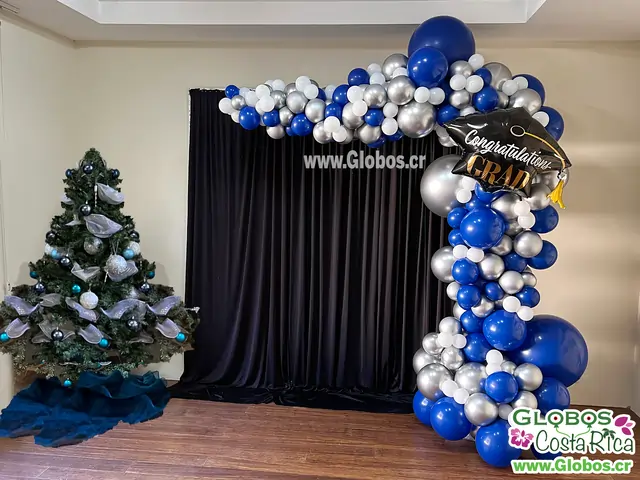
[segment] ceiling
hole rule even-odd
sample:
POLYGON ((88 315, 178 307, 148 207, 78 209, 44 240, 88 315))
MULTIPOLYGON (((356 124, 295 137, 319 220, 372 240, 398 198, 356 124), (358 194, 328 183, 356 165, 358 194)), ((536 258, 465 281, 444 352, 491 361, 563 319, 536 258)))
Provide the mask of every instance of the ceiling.
POLYGON ((419 22, 436 15, 454 15, 469 24, 480 42, 620 41, 640 41, 640 0, 340 0, 40 0, 0 0, 4 14, 14 13, 26 21, 82 44, 121 42, 199 42, 266 43, 295 41, 294 45, 340 46, 349 41, 351 46, 379 47, 406 40, 419 22))

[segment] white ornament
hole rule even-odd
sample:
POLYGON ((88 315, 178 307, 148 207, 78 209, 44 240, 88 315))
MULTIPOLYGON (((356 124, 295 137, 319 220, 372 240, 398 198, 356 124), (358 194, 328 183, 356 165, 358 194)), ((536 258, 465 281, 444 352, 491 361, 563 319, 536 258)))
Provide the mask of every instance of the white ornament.
POLYGON ((513 296, 507 296, 503 298, 503 309, 508 312, 511 313, 517 313, 521 306, 521 302, 520 301, 517 297, 513 296))
POLYGON ((83 307, 87 309, 92 310, 98 305, 98 299, 97 295, 90 291, 83 293, 80 297, 80 303, 83 307))
POLYGON ((105 270, 112 276, 116 277, 121 275, 125 273, 128 267, 127 262, 125 258, 119 255, 110 255, 106 262, 106 266, 105 270))
POLYGON ((482 249, 475 247, 471 247, 467 252, 467 259, 475 263, 479 263, 480 262, 484 259, 484 252, 482 249))
POLYGON ((455 334, 453 337, 452 346, 456 348, 461 349, 465 347, 467 343, 466 336, 462 334, 455 334))
POLYGON ((452 251, 453 255, 456 259, 461 259, 466 258, 468 250, 469 250, 467 246, 463 245, 458 245, 454 247, 452 251))
POLYGON ((494 349, 487 352, 486 359, 487 364, 496 364, 501 365, 504 359, 502 353, 498 350, 494 349))
POLYGON ((129 242, 126 248, 132 250, 135 256, 139 255, 141 251, 140 244, 136 242, 132 241, 130 242, 129 242))

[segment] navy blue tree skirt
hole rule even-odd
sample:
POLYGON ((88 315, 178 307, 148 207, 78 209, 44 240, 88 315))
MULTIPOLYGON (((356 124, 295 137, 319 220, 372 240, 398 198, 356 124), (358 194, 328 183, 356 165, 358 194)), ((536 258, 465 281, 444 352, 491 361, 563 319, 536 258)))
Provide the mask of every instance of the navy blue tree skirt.
POLYGON ((84 372, 73 388, 63 387, 58 379, 37 379, 27 388, 18 393, 0 415, 0 437, 15 437, 34 435, 36 444, 48 447, 56 447, 79 443, 110 430, 120 422, 134 424, 160 417, 170 398, 165 382, 155 373, 148 373, 142 376, 132 375, 125 377, 117 371, 108 376, 84 372))

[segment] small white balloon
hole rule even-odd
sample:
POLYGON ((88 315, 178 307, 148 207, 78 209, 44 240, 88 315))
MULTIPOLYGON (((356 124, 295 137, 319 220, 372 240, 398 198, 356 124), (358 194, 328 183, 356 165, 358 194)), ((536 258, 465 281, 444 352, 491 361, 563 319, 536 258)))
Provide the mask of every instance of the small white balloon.
POLYGON ((277 80, 273 80, 272 85, 273 90, 282 91, 284 91, 286 84, 283 80, 279 79, 275 79, 277 80))
POLYGON ((270 87, 274 86, 273 85, 273 80, 268 80, 264 82, 264 83, 270 87))
MULTIPOLYGON (((340 125, 337 130, 332 132, 333 139, 338 143, 342 142, 346 140, 348 135, 347 131, 345 127, 340 125)), ((325 121, 325 132, 326 130, 326 119, 325 121)), ((328 117, 331 118, 333 117, 328 117)))
MULTIPOLYGON (((460 284, 456 282, 452 282, 447 286, 446 291, 448 297, 452 300, 457 300, 457 293, 461 285, 460 284)), ((461 347, 456 347, 459 348, 461 347)))
POLYGON ((271 90, 268 85, 264 84, 260 85, 258 85, 255 90, 255 92, 258 98, 261 99, 270 95, 271 94, 271 90))
POLYGON ((239 94, 244 97, 246 97, 246 94, 250 91, 252 90, 247 87, 241 87, 239 90, 239 94))
POLYGON ((535 217, 533 213, 530 212, 525 215, 520 215, 517 220, 519 225, 523 228, 525 229, 529 229, 535 225, 535 217))
POLYGON ((529 203, 523 200, 521 200, 515 204, 513 208, 514 213, 519 216, 523 216, 528 214, 531 210, 529 203))
POLYGON ((370 84, 376 84, 383 85, 386 81, 385 75, 379 72, 374 72, 376 73, 371 74, 369 81, 370 84))
POLYGON ((467 78, 466 85, 466 90, 471 93, 477 93, 481 91, 484 86, 484 81, 481 76, 476 75, 472 75, 467 78))
POLYGON ((530 307, 526 306, 521 306, 517 311, 517 316, 524 321, 529 321, 533 318, 534 314, 534 310, 530 307))
POLYGON ((487 351, 486 360, 487 364, 496 364, 501 365, 504 359, 502 354, 499 350, 493 349, 488 352, 487 351))
POLYGON ((235 110, 232 105, 231 100, 231 99, 225 97, 220 100, 218 105, 221 112, 225 113, 226 114, 230 114, 235 110))
POLYGON ((519 308, 521 307, 521 303, 519 299, 517 297, 513 296, 507 296, 503 298, 503 309, 508 312, 510 313, 514 313, 518 312, 519 308))
POLYGON ((306 97, 311 100, 317 98, 318 94, 319 94, 319 90, 317 86, 313 84, 310 84, 305 87, 303 92, 306 97))
POLYGON ((470 177, 464 176, 460 178, 460 183, 461 188, 468 190, 474 190, 477 184, 477 181, 470 177))
POLYGON ((511 405, 504 403, 505 404, 500 404, 498 408, 498 413, 501 419, 508 420, 510 414, 513 410, 513 408, 511 405))
POLYGON ((506 80, 502 85, 502 89, 501 87, 502 92, 509 96, 511 96, 515 94, 518 90, 518 85, 516 81, 514 80, 506 80))
POLYGON ((254 108, 259 100, 259 99, 255 91, 248 91, 245 96, 245 100, 248 106, 253 106, 254 108))
POLYGON ((449 379, 445 379, 440 386, 441 391, 448 397, 453 397, 456 391, 460 388, 458 384, 453 380, 449 379))
POLYGON ((360 86, 358 86, 354 85, 349 88, 347 92, 347 96, 348 100, 352 103, 354 103, 360 100, 363 100, 364 96, 364 92, 360 86))
POLYGON ((518 90, 522 90, 528 88, 529 84, 528 79, 522 76, 518 76, 513 79, 517 84, 518 86, 518 90))
POLYGON ((462 388, 458 388, 454 393, 453 397, 455 402, 461 405, 464 405, 467 401, 469 397, 469 393, 466 389, 462 388))
POLYGON ((460 115, 464 117, 478 112, 477 111, 473 106, 468 106, 460 110, 460 115))
POLYGON ((352 110, 353 114, 360 117, 365 115, 368 111, 368 107, 364 100, 359 100, 355 102, 353 102, 352 110))
POLYGON ((325 91, 327 99, 331 99, 335 90, 338 87, 335 85, 331 84, 326 86, 325 91))
MULTIPOLYGON (((329 133, 333 133, 338 131, 338 130, 341 126, 340 120, 337 117, 333 116, 329 116, 331 117, 327 117, 324 121, 324 130, 329 133)), ((345 133, 346 135, 346 131, 345 129, 345 133)))
POLYGON ((453 339, 452 346, 456 348, 461 349, 465 347, 467 343, 467 341, 466 336, 462 334, 454 334, 453 339))
POLYGON ((466 203, 470 201, 472 197, 472 192, 469 190, 463 189, 459 189, 456 193, 456 200, 460 203, 466 203))
POLYGON ((438 345, 439 345, 446 348, 452 346, 453 342, 453 334, 452 334, 448 332, 443 332, 438 334, 437 341, 438 345))
POLYGON ((443 138, 450 138, 449 134, 445 128, 438 124, 437 124, 434 130, 435 130, 436 133, 438 137, 443 138))
POLYGON ((399 76, 408 76, 408 72, 407 68, 403 67, 400 67, 393 71, 392 78, 395 78, 399 76))
POLYGON ((467 79, 464 75, 460 74, 456 74, 451 77, 450 82, 450 87, 455 91, 461 90, 465 89, 465 88, 467 84, 467 79))
POLYGON ((307 86, 311 84, 311 81, 309 77, 305 76, 299 76, 296 80, 295 84, 298 91, 304 92, 304 90, 307 86))
POLYGON ((421 103, 427 103, 430 97, 430 92, 428 88, 424 87, 421 86, 416 89, 414 93, 414 98, 416 102, 421 103))
POLYGON ((543 127, 546 127, 549 123, 550 119, 548 114, 546 112, 542 111, 537 111, 533 116, 533 118, 537 120, 543 127))
POLYGON ((478 263, 482 261, 484 257, 484 252, 482 249, 475 247, 470 247, 467 253, 467 259, 475 263, 478 263))
POLYGON ((262 98, 261 98, 258 103, 263 111, 266 112, 272 111, 275 107, 275 101, 271 96, 267 96, 262 98))
POLYGON ((430 95, 429 102, 433 105, 439 105, 443 103, 446 97, 446 95, 443 89, 438 87, 430 89, 430 95))
POLYGON ((385 118, 381 126, 382 132, 386 135, 394 135, 398 130, 398 125, 397 121, 393 118, 385 118))
POLYGON ((235 111, 231 113, 231 117, 232 119, 235 123, 239 123, 239 117, 240 113, 239 111, 235 111))
POLYGON ((462 259, 466 258, 468 250, 469 250, 467 246, 460 244, 462 245, 457 245, 453 248, 452 252, 454 257, 457 259, 462 259))
MULTIPOLYGON (((255 108, 258 114, 261 116, 266 112, 263 109, 259 99, 257 105, 256 103, 255 108)), ((262 119, 259 120, 262 122, 262 119)), ((260 124, 263 125, 263 123, 260 124)))
POLYGON ((487 365, 485 370, 487 375, 491 375, 493 373, 500 372, 501 370, 501 365, 496 363, 491 363, 487 365))
POLYGON ((483 67, 485 63, 485 58, 480 54, 476 53, 471 56, 468 60, 468 62, 472 67, 475 71, 483 67))
POLYGON ((370 75, 374 73, 377 73, 382 72, 382 68, 380 64, 375 63, 371 63, 367 68, 367 71, 370 75))
POLYGON ((383 113, 385 117, 390 118, 394 118, 397 114, 399 109, 398 105, 395 104, 391 102, 389 102, 384 105, 383 109, 383 113))

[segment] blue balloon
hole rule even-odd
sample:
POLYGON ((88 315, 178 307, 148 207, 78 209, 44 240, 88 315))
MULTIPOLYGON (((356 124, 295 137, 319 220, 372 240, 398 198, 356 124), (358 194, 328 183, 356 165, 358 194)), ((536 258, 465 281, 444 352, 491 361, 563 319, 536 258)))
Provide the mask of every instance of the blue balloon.
POLYGON ((527 259, 521 256, 514 252, 512 252, 502 257, 505 264, 506 270, 511 270, 521 272, 527 267, 527 259))
POLYGON ((380 109, 369 109, 364 116, 364 120, 368 125, 375 126, 380 126, 385 118, 383 111, 380 109))
POLYGON ((265 112, 262 116, 263 123, 268 127, 271 127, 279 125, 280 123, 279 111, 276 109, 273 110, 268 112, 265 112))
POLYGON ((419 421, 428 426, 431 426, 430 416, 432 408, 435 403, 431 401, 422 395, 420 391, 416 391, 413 400, 413 410, 415 415, 419 421))
POLYGON ((533 287, 529 286, 525 286, 522 290, 515 295, 520 301, 523 306, 532 307, 536 307, 539 303, 541 298, 538 290, 533 287))
POLYGON ((462 285, 469 285, 473 284, 478 280, 479 276, 479 269, 477 265, 473 262, 465 258, 457 260, 453 265, 452 270, 452 275, 455 280, 462 285))
POLYGON ((498 244, 502 238, 506 229, 506 225, 501 215, 493 209, 484 207, 486 208, 478 208, 468 213, 462 221, 460 228, 463 239, 468 246, 486 249, 490 248, 498 244))
POLYGON ((289 136, 295 136, 295 134, 289 125, 285 129, 286 134, 289 136))
POLYGON ((500 196, 502 195, 502 193, 488 192, 483 189, 478 182, 475 187, 475 195, 479 201, 485 204, 489 204, 500 196))
POLYGON ((486 85, 485 87, 473 96, 473 103, 477 110, 484 113, 493 111, 498 107, 499 101, 499 96, 497 90, 489 85, 486 85))
MULTIPOLYGON (((450 87, 450 83, 449 79, 445 79, 439 86, 445 93, 445 99, 447 99, 448 99, 453 92, 453 90, 451 86, 450 87)), ((446 104, 447 101, 445 100, 445 104, 446 104)))
POLYGON ((458 303, 463 309, 468 310, 475 306, 479 304, 481 300, 481 292, 480 288, 474 285, 462 285, 459 289, 457 293, 457 299, 458 303))
POLYGON ((335 102, 328 104, 325 108, 325 118, 327 118, 331 116, 334 116, 341 120, 342 116, 342 106, 340 103, 335 102))
POLYGON ((398 130, 395 134, 386 137, 390 141, 397 141, 401 139, 404 135, 402 131, 398 130))
POLYGON ((478 333, 482 332, 482 326, 484 319, 476 316, 471 310, 467 310, 461 315, 460 320, 462 326, 466 332, 471 333, 478 333))
POLYGON ((492 75, 490 71, 486 68, 482 67, 474 72, 474 74, 480 76, 483 80, 485 85, 490 85, 492 80, 492 75))
POLYGON ((452 229, 448 236, 448 240, 451 246, 455 246, 460 245, 465 243, 462 239, 459 229, 452 229))
POLYGON ((463 60, 467 61, 475 52, 475 40, 471 31, 464 22, 456 18, 449 16, 438 16, 429 19, 421 24, 414 32, 410 40, 408 50, 409 56, 412 56, 415 51, 422 47, 433 47, 443 53, 448 63, 451 64, 458 60, 463 60))
POLYGON ((381 147, 385 142, 386 144, 386 137, 385 135, 381 135, 379 139, 374 142, 367 144, 367 147, 374 149, 381 147))
POLYGON ((549 122, 545 128, 549 133, 555 140, 559 140, 562 136, 564 132, 565 127, 563 117, 555 108, 544 106, 539 110, 547 113, 549 117, 549 122))
POLYGON ((454 120, 460 116, 460 110, 450 105, 443 105, 438 111, 437 116, 437 120, 438 124, 443 125, 453 120, 454 120))
POLYGON ((462 440, 471 432, 472 425, 467 419, 464 413, 464 406, 456 402, 453 398, 447 397, 443 397, 434 404, 431 410, 430 419, 431 425, 436 432, 444 439, 452 441, 462 440))
POLYGON ((343 84, 336 87, 333 94, 333 102, 334 102, 342 106, 346 105, 349 101, 347 96, 347 92, 350 86, 343 84))
POLYGON ((500 286, 498 282, 491 281, 484 285, 484 290, 485 294, 489 300, 494 301, 499 300, 503 298, 505 294, 503 290, 500 286))
POLYGON ((351 86, 360 85, 369 83, 369 75, 366 69, 360 68, 355 68, 349 73, 348 78, 348 84, 351 86))
POLYGON ((472 197, 470 201, 465 204, 465 208, 469 211, 479 209, 477 208, 487 207, 488 203, 481 200, 477 195, 473 194, 472 193, 472 197))
POLYGON ((486 394, 498 403, 509 403, 514 400, 519 391, 519 387, 516 379, 512 374, 505 372, 495 372, 487 377, 484 388, 486 394))
POLYGON ((317 98, 322 99, 320 100, 326 101, 326 93, 323 88, 319 88, 317 98))
POLYGON ((559 215, 556 209, 551 205, 550 205, 541 210, 536 210, 531 212, 534 214, 535 219, 535 223, 531 229, 533 231, 538 233, 543 234, 547 233, 555 229, 559 222, 559 215))
POLYGON ((509 424, 506 420, 498 419, 493 423, 484 427, 480 427, 476 434, 475 442, 477 451, 481 458, 487 463, 492 466, 502 468, 510 466, 511 461, 519 458, 523 450, 509 445, 509 424))
POLYGON ((525 340, 527 333, 527 324, 514 313, 507 312, 504 310, 496 310, 487 317, 483 324, 483 333, 487 340, 494 348, 504 351, 510 351, 519 348, 525 340))
POLYGON ((239 122, 242 127, 248 130, 252 130, 257 128, 260 124, 260 116, 254 107, 249 106, 245 106, 240 110, 239 117, 239 122))
POLYGON ((545 88, 538 78, 532 75, 528 74, 517 74, 512 78, 521 77, 525 77, 528 81, 528 88, 533 90, 537 92, 540 96, 543 104, 544 104, 546 96, 545 88))
POLYGON ((538 402, 538 409, 544 414, 554 409, 563 410, 567 409, 570 405, 570 395, 568 389, 563 383, 556 379, 551 377, 544 377, 542 384, 537 390, 533 392, 538 402))
POLYGON ((446 78, 449 66, 448 62, 442 52, 432 47, 422 47, 415 51, 410 57, 407 64, 408 75, 414 82, 418 86, 429 88, 434 88, 446 78))
POLYGON ((311 134, 313 130, 314 125, 305 115, 301 113, 294 116, 291 122, 291 128, 294 133, 299 136, 306 136, 311 134))
POLYGON ((558 257, 558 253, 556 247, 550 242, 546 240, 543 240, 543 247, 540 253, 534 257, 528 259, 528 265, 536 269, 545 269, 549 268, 554 265, 558 257))
POLYGON ((455 229, 459 228, 463 218, 465 217, 468 212, 464 207, 458 207, 453 209, 448 213, 447 217, 447 221, 450 226, 455 229))
POLYGON ((225 89, 225 96, 230 99, 232 98, 240 93, 240 89, 236 86, 232 84, 229 84, 225 89))
POLYGON ((527 334, 524 342, 519 348, 509 354, 511 360, 518 364, 525 363, 532 363, 538 366, 546 377, 552 377, 559 380, 568 387, 572 385, 580 379, 587 367, 588 361, 588 350, 586 342, 580 333, 572 324, 561 318, 550 315, 536 315, 531 321, 527 322, 527 334))
POLYGON ((472 362, 484 362, 487 354, 492 348, 482 333, 470 333, 467 337, 467 343, 463 350, 466 359, 472 362))

